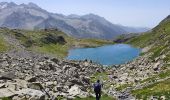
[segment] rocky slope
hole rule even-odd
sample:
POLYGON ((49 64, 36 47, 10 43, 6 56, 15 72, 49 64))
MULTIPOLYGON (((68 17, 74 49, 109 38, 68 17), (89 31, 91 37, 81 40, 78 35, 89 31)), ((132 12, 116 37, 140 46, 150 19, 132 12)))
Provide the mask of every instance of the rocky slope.
MULTIPOLYGON (((111 78, 106 80, 106 84, 110 82, 112 83, 113 88, 111 88, 111 90, 118 91, 124 95, 120 96, 123 100, 137 99, 138 100, 142 99, 143 100, 152 100, 150 99, 159 100, 168 100, 170 99, 169 94, 170 85, 167 84, 169 84, 170 72, 169 63, 170 65, 170 61, 169 57, 170 53, 169 51, 170 49, 169 45, 170 45, 169 39, 170 41, 170 25, 169 16, 165 19, 157 26, 150 32, 144 33, 138 36, 135 36, 130 38, 126 40, 126 44, 127 43, 131 44, 137 47, 143 48, 142 51, 141 56, 133 61, 123 65, 116 66, 115 68, 111 68, 111 70, 108 74, 112 77, 111 78)), ((117 96, 117 92, 112 92, 110 93, 117 96)))
POLYGON ((51 13, 44 10, 35 4, 31 3, 27 4, 22 4, 18 5, 12 2, 10 3, 5 2, 1 2, 0 5, 0 26, 2 27, 6 27, 14 29, 14 28, 21 29, 36 29, 53 28, 57 28, 61 30, 71 36, 73 36, 79 38, 94 38, 111 39, 116 36, 122 34, 134 32, 143 32, 149 30, 148 28, 139 28, 127 27, 113 24, 108 21, 102 17, 92 14, 88 14, 83 16, 73 15, 66 16, 64 15, 51 13))
POLYGON ((76 62, 60 60, 56 58, 51 58, 45 57, 39 58, 35 61, 31 59, 25 58, 10 57, 8 54, 1 54, 0 57, 0 64, 1 68, 0 73, 0 97, 9 97, 15 100, 26 98, 25 99, 31 98, 33 100, 37 99, 44 100, 48 98, 53 100, 60 97, 60 96, 64 98, 75 98, 75 96, 85 97, 90 95, 88 91, 89 91, 91 87, 90 80, 90 75, 91 75, 96 72, 103 72, 104 70, 103 68, 98 65, 96 65, 86 61, 82 62, 76 62))

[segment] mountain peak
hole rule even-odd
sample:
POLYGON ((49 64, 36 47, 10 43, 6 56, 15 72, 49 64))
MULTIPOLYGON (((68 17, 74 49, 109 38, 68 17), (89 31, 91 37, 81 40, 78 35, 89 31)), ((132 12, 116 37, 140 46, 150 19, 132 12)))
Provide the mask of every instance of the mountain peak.
POLYGON ((10 3, 6 2, 0 2, 0 9, 3 9, 7 7, 12 7, 18 5, 13 2, 8 2, 10 3))
POLYGON ((83 16, 82 17, 82 18, 95 20, 101 20, 102 18, 102 20, 106 18, 102 17, 101 17, 95 14, 89 13, 91 14, 87 14, 83 16))
POLYGON ((0 2, 0 5, 8 4, 8 2, 0 2))
POLYGON ((90 17, 101 17, 97 15, 92 13, 90 13, 83 16, 88 17, 86 16, 90 17))
POLYGON ((31 2, 29 3, 28 4, 29 7, 40 8, 39 6, 34 3, 31 2))
POLYGON ((18 6, 22 6, 30 8, 36 8, 40 9, 41 8, 37 5, 31 2, 27 4, 23 3, 18 6))

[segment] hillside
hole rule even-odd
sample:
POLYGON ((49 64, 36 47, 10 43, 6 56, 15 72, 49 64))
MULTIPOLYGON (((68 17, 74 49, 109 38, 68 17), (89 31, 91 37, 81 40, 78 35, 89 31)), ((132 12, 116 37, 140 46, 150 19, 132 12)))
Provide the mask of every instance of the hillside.
MULTIPOLYGON (((149 59, 153 60, 152 61, 152 62, 156 62, 162 64, 162 66, 159 66, 158 71, 159 69, 158 73, 153 74, 155 75, 150 76, 146 79, 141 82, 144 83, 150 83, 150 85, 143 86, 143 88, 140 88, 132 91, 133 94, 139 98, 146 99, 150 98, 165 99, 170 99, 169 94, 170 90, 170 86, 167 84, 170 84, 169 79, 170 75, 169 74, 170 67, 169 69, 170 55, 170 46, 169 48, 170 42, 170 18, 169 16, 163 20, 160 24, 153 29, 152 32, 147 33, 143 33, 143 34, 137 37, 130 39, 130 40, 126 42, 129 43, 135 46, 139 47, 144 48, 144 51, 142 55, 149 55, 149 59)), ((157 70, 156 68, 155 70, 157 70)))
POLYGON ((13 29, 1 28, 0 31, 1 38, 0 45, 2 47, 1 49, 2 53, 4 51, 10 51, 10 46, 12 50, 13 49, 16 48, 17 50, 20 49, 24 48, 27 50, 32 51, 36 53, 40 53, 45 54, 56 56, 60 58, 62 58, 66 57, 67 54, 69 49, 81 47, 92 47, 101 46, 105 44, 111 44, 112 42, 110 41, 94 39, 78 39, 68 36, 64 33, 57 29, 50 29, 30 31, 26 30, 13 29))
POLYGON ((170 24, 169 15, 167 18, 163 20, 160 24, 153 29, 152 32, 147 33, 143 33, 143 34, 137 37, 133 38, 126 42, 129 43, 135 46, 143 48, 145 47, 149 47, 151 48, 148 52, 148 53, 153 52, 152 56, 154 57, 152 58, 155 58, 161 55, 165 55, 167 58, 169 54, 168 50, 169 51, 170 35, 170 24))
POLYGON ((139 28, 127 27, 119 25, 113 24, 104 18, 94 14, 89 14, 81 16, 77 15, 70 15, 66 16, 61 14, 51 13, 41 8, 35 4, 31 3, 27 4, 22 4, 18 5, 12 2, 11 3, 5 2, 1 2, 0 5, 0 27, 7 27, 13 29, 25 29, 29 30, 51 28, 57 28, 71 36, 73 36, 77 38, 92 38, 111 39, 121 34, 136 32, 134 33, 143 32, 150 30, 147 28, 139 28))
POLYGON ((150 32, 147 32, 142 34, 138 36, 133 36, 130 38, 126 39, 125 37, 121 37, 118 39, 119 41, 122 39, 126 41, 122 41, 129 44, 131 44, 136 47, 143 48, 141 56, 135 60, 129 63, 130 64, 121 65, 121 69, 117 68, 116 67, 116 72, 119 73, 124 73, 123 75, 119 76, 119 74, 117 75, 118 79, 123 78, 125 82, 121 85, 118 85, 117 90, 128 94, 126 96, 122 95, 123 99, 125 97, 129 97, 139 99, 145 100, 152 99, 163 99, 168 100, 170 99, 169 94, 170 88, 169 81, 170 73, 169 75, 170 69, 170 51, 170 18, 169 16, 166 18, 157 26, 150 32), (134 81, 129 81, 133 79, 134 77, 134 81), (133 95, 129 95, 128 93, 132 94, 133 95))

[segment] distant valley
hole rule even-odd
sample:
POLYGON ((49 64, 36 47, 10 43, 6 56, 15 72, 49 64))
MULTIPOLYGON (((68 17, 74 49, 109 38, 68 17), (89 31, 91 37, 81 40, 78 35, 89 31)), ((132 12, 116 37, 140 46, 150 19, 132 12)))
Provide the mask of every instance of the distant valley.
POLYGON ((94 14, 89 14, 81 16, 72 14, 67 16, 60 14, 55 13, 51 13, 41 8, 40 7, 33 3, 26 4, 22 4, 18 5, 12 2, 10 3, 5 2, 1 2, 0 5, 0 27, 5 27, 13 29, 24 29, 31 30, 55 28, 59 29, 67 34, 67 35, 72 36, 78 38, 91 38, 108 39, 112 39, 119 35, 123 34, 134 33, 138 33, 145 32, 151 29, 148 28, 141 28, 129 27, 113 24, 104 18, 94 14))

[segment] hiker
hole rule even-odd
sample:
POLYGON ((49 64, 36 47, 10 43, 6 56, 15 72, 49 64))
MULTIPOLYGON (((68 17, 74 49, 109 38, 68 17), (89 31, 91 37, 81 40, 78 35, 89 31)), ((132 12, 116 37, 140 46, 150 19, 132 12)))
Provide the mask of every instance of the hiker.
POLYGON ((101 91, 102 85, 100 82, 100 80, 97 80, 97 81, 93 86, 96 97, 96 100, 100 100, 101 95, 101 91))

